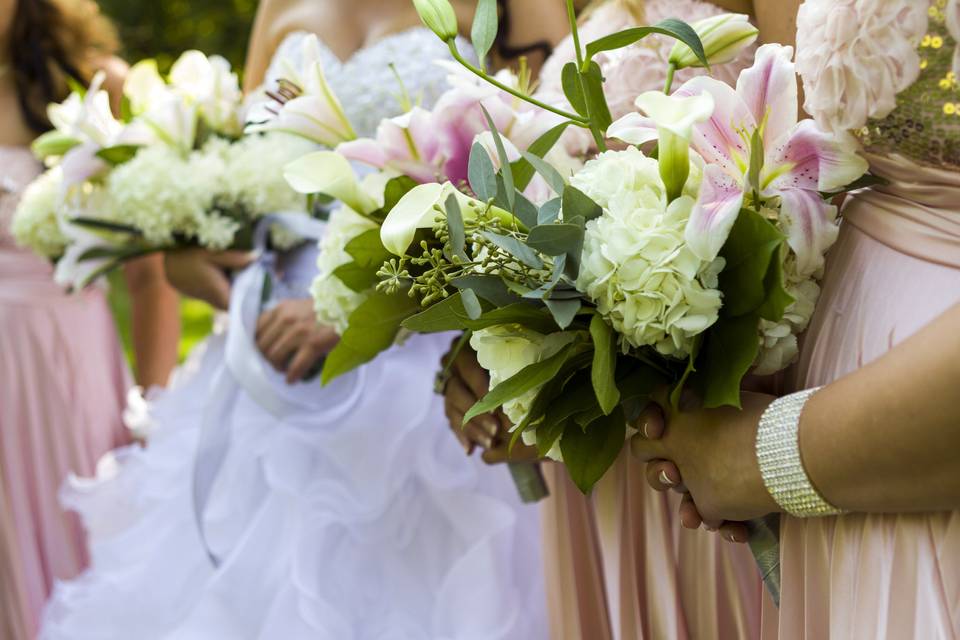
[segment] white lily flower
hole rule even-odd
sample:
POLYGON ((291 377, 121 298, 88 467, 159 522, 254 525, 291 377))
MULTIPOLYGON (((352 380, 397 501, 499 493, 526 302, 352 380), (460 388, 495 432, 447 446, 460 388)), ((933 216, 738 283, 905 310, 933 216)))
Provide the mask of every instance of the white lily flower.
POLYGON ((225 133, 236 133, 240 130, 239 107, 242 97, 237 76, 231 70, 229 62, 220 56, 208 57, 199 51, 193 50, 183 53, 173 66, 170 75, 171 87, 195 105, 210 127, 225 133))
POLYGON ((643 94, 637 98, 636 104, 657 127, 659 142, 659 163, 660 173, 670 201, 680 197, 689 175, 690 163, 689 155, 691 138, 694 126, 709 119, 715 109, 715 103, 711 94, 704 92, 698 95, 681 97, 669 96, 661 92, 652 91, 643 94))
POLYGON ((454 187, 451 182, 440 183, 430 183, 417 186, 407 193, 393 208, 387 216, 381 228, 381 241, 386 249, 397 256, 403 256, 411 245, 418 229, 433 228, 438 212, 438 208, 442 209, 450 195, 454 195, 457 199, 464 217, 468 217, 469 206, 473 201, 454 187))
POLYGON ((284 170, 284 177, 292 188, 299 193, 308 194, 322 194, 337 199, 358 213, 367 214, 379 208, 375 198, 366 191, 358 180, 350 163, 340 154, 330 151, 320 151, 302 157, 287 165, 284 170))
POLYGON ((111 109, 109 94, 101 88, 106 76, 105 72, 97 72, 86 94, 82 97, 74 91, 63 103, 49 105, 48 110, 48 118, 56 130, 82 143, 90 142, 100 146, 105 146, 120 133, 123 127, 114 117, 111 109))
POLYGON ((138 115, 148 110, 151 105, 161 100, 171 91, 159 73, 156 61, 150 59, 138 62, 130 68, 125 79, 123 91, 130 104, 131 109, 134 115, 138 115))
MULTIPOLYGON (((710 65, 722 64, 732 61, 747 47, 757 40, 759 30, 751 24, 747 15, 726 13, 700 20, 691 25, 701 39, 707 59, 710 65)), ((704 66, 687 44, 678 41, 673 47, 668 60, 678 69, 704 66)))

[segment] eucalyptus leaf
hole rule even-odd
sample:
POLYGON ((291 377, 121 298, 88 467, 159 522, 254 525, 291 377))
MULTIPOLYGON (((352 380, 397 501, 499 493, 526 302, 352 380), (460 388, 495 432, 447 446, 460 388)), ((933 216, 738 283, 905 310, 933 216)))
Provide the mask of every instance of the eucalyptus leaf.
POLYGON ((590 333, 594 346, 594 354, 591 375, 592 384, 599 405, 605 416, 609 415, 620 401, 620 393, 616 383, 617 341, 614 331, 600 315, 594 315, 590 324, 590 333))
POLYGON ((665 35, 676 39, 684 43, 690 48, 705 67, 710 67, 701 39, 693 28, 687 23, 672 18, 661 21, 655 25, 633 28, 606 36, 588 44, 586 48, 586 60, 590 60, 600 52, 615 50, 629 46, 653 34, 665 35))
POLYGON ((551 165, 545 160, 527 152, 521 152, 522 157, 534 167, 537 172, 544 178, 550 188, 558 195, 562 195, 566 186, 566 182, 561 174, 551 165))
POLYGON ((471 290, 479 297, 498 307, 504 307, 518 302, 517 296, 512 293, 500 277, 492 275, 477 275, 460 276, 450 282, 460 290, 471 290))
MULTIPOLYGON (((567 121, 555 126, 542 135, 527 148, 526 152, 541 158, 545 157, 554 147, 571 123, 567 121)), ((534 167, 526 159, 522 158, 513 163, 513 172, 517 191, 523 191, 528 186, 535 173, 534 167)))
POLYGON ((468 258, 465 251, 465 228, 461 210, 459 204, 455 195, 451 194, 445 202, 445 206, 451 249, 456 256, 466 261, 468 258))
POLYGON ((571 223, 573 217, 581 217, 586 221, 592 220, 601 216, 603 212, 602 207, 581 191, 572 185, 566 185, 563 190, 562 199, 562 208, 564 220, 571 223))
POLYGON ((375 290, 350 316, 348 329, 344 332, 337 346, 329 353, 324 364, 322 375, 322 384, 326 385, 331 381, 374 359, 382 352, 393 346, 403 321, 419 309, 418 302, 405 295, 391 295, 375 290))
POLYGON ((559 198, 555 198, 543 204, 538 213, 538 223, 542 225, 553 222, 559 218, 561 210, 562 200, 559 198))
POLYGON ((501 169, 500 174, 504 182, 506 190, 508 209, 512 211, 514 207, 515 188, 511 165, 502 139, 491 116, 482 103, 480 106, 489 128, 495 144, 500 163, 501 169))
POLYGON ((606 473, 616 460, 624 446, 626 435, 626 419, 622 408, 618 406, 614 411, 593 421, 584 430, 576 425, 568 425, 560 441, 560 445, 566 467, 575 485, 585 494, 589 493, 597 482, 606 473))
POLYGON ((584 236, 584 228, 571 224, 542 224, 531 229, 527 239, 527 245, 539 252, 549 256, 556 256, 565 255, 573 252, 582 251, 584 236))
POLYGON ((476 196, 481 200, 485 202, 496 196, 497 188, 496 171, 487 151, 479 142, 475 142, 471 149, 468 168, 468 180, 471 188, 476 196))
POLYGON ((538 210, 536 206, 520 192, 517 192, 514 214, 519 221, 528 229, 534 228, 538 223, 538 210))
POLYGON ((534 250, 516 238, 509 236, 499 234, 489 231, 485 231, 480 234, 489 241, 518 260, 518 261, 527 266, 534 269, 540 269, 544 266, 542 261, 534 250))
POLYGON ((578 299, 558 299, 544 298, 543 302, 554 318, 558 326, 562 329, 567 329, 572 323, 581 307, 581 301, 578 299))
POLYGON ((484 312, 476 293, 471 289, 464 289, 460 291, 464 308, 468 317, 472 320, 476 320, 480 318, 484 312))
POLYGON ((472 44, 477 57, 481 61, 481 65, 485 67, 484 61, 496 39, 499 26, 498 8, 496 0, 478 0, 471 31, 472 44))

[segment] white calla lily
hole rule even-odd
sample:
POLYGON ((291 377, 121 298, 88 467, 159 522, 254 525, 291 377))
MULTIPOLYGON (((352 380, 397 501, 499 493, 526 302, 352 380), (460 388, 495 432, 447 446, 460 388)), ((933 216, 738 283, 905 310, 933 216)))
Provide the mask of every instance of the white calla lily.
POLYGON ((367 193, 357 178, 352 166, 342 155, 331 151, 320 151, 302 157, 284 167, 284 176, 290 186, 299 193, 308 194, 322 194, 336 199, 359 213, 368 214, 378 208, 377 200, 367 193))
POLYGON ((392 253, 399 256, 404 256, 413 241, 418 229, 432 228, 438 213, 438 207, 441 211, 450 195, 455 195, 465 220, 469 218, 473 200, 456 189, 452 183, 430 183, 417 186, 407 193, 393 208, 387 216, 381 228, 381 240, 385 248, 392 253))
POLYGON ((636 105, 652 121, 656 124, 659 138, 659 164, 661 177, 665 185, 668 197, 671 201, 681 196, 689 174, 690 162, 689 157, 690 143, 694 126, 709 119, 713 113, 715 106, 713 96, 706 91, 698 95, 679 97, 667 95, 661 92, 653 91, 642 94, 636 100, 636 105))

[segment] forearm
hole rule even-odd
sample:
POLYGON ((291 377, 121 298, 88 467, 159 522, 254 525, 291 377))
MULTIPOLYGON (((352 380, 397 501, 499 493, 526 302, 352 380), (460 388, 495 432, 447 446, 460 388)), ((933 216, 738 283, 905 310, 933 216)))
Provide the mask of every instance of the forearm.
POLYGON ((179 293, 167 283, 163 273, 162 256, 158 254, 129 263, 124 271, 130 295, 132 311, 132 325, 131 329, 136 365, 137 383, 146 388, 153 386, 164 386, 177 362, 177 354, 180 332, 179 293))
POLYGON ((960 305, 956 305, 928 326, 874 362, 824 388, 807 402, 800 424, 801 456, 811 480, 828 501, 842 508, 862 512, 922 512, 960 509, 960 380, 960 305))

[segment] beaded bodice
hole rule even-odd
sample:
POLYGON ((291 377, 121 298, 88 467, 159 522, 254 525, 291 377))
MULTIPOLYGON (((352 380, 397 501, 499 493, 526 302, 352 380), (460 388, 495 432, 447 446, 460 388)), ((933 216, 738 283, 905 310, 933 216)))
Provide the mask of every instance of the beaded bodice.
MULTIPOLYGON (((358 51, 345 61, 341 61, 327 46, 320 42, 322 62, 328 82, 339 99, 357 134, 362 137, 373 136, 381 120, 398 115, 402 112, 401 97, 404 88, 412 100, 428 108, 433 105, 442 92, 448 88, 446 80, 450 72, 435 62, 451 58, 446 44, 425 27, 415 27, 386 37, 358 51)), ((284 58, 295 61, 300 54, 302 41, 308 34, 304 32, 296 32, 287 36, 278 49, 267 75, 267 85, 271 84, 280 76, 279 61, 284 58)), ((462 54, 472 57, 472 49, 466 41, 460 41, 458 46, 462 54)))
POLYGON ((948 30, 944 11, 948 0, 935 0, 930 3, 928 27, 919 44, 920 70, 918 79, 908 88, 897 96, 897 106, 887 117, 870 121, 856 133, 867 151, 886 155, 894 152, 916 161, 940 167, 960 168, 960 84, 956 73, 952 67, 957 43, 948 30))

